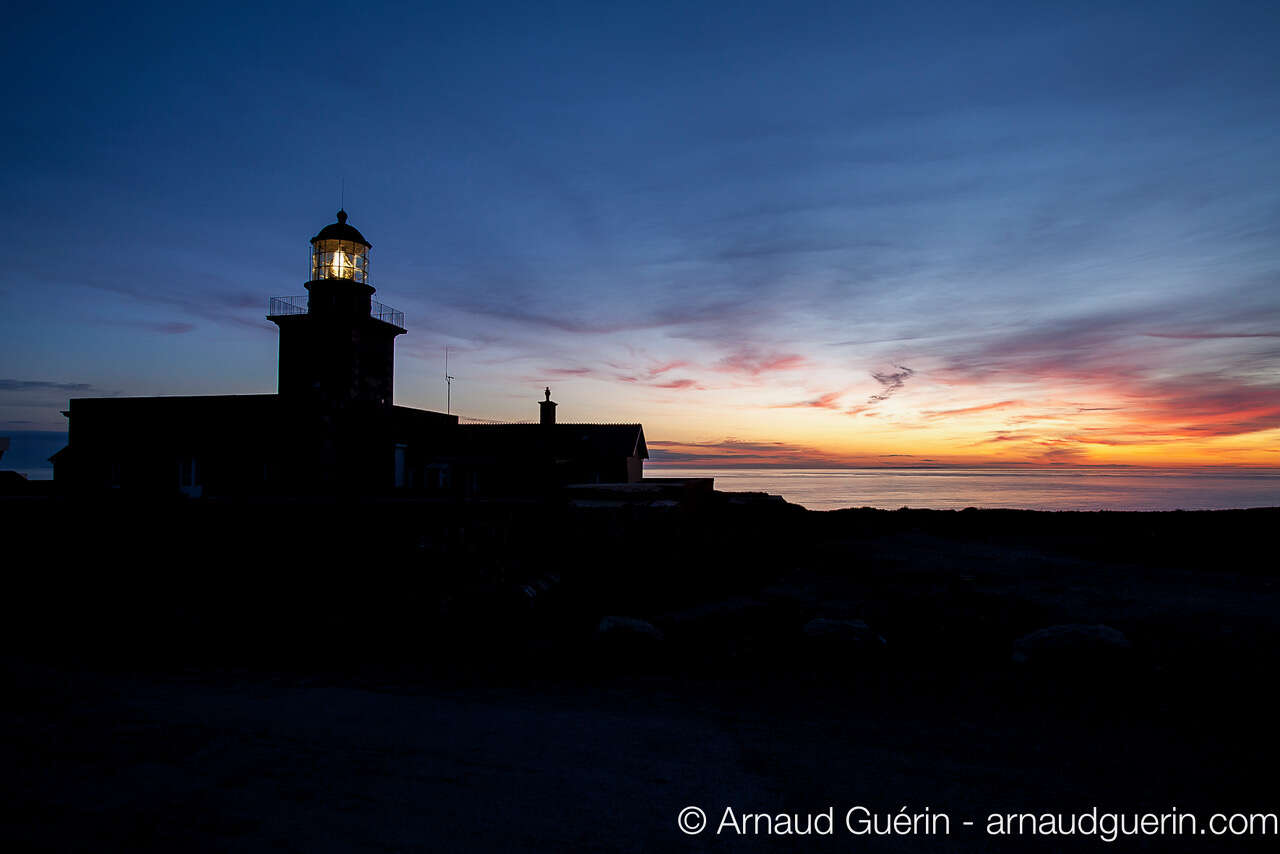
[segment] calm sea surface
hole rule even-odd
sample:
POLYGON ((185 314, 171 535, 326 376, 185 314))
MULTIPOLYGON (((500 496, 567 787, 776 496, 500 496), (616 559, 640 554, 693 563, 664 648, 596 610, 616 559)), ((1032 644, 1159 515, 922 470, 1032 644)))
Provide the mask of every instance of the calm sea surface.
MULTIPOLYGON (((952 469, 691 469, 646 465, 646 477, 714 477, 719 490, 768 492, 815 510, 865 506, 889 509, 905 507, 948 509, 975 507, 1056 510, 1127 510, 1222 509, 1280 506, 1280 469, 1236 469, 1220 468, 1168 469, 1063 467, 1049 470, 1023 470, 984 468, 952 469)), ((50 478, 53 472, 47 458, 66 444, 65 432, 13 431, 11 447, 0 462, 0 469, 16 469, 33 478, 50 478)))
POLYGON ((1280 469, 1166 469, 1063 467, 1050 470, 964 469, 698 469, 645 466, 645 477, 714 477, 718 491, 766 491, 816 511, 849 507, 958 509, 967 507, 1051 510, 1121 510, 1226 509, 1280 506, 1280 469))

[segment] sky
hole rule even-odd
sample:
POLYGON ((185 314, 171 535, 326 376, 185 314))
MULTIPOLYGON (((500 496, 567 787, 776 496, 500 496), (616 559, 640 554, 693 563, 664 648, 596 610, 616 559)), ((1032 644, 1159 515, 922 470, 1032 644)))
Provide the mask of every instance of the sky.
POLYGON ((274 392, 277 331, 264 317, 269 297, 304 294, 310 238, 343 207, 373 245, 370 278, 379 300, 405 312, 408 334, 397 339, 396 403, 444 410, 444 349, 449 348, 453 412, 478 420, 535 420, 543 386, 550 386, 562 421, 643 422, 654 463, 799 465, 1029 464, 1280 465, 1280 5, 1273 3, 789 3, 718 3, 28 4, 10 11, 0 59, 9 93, 0 142, 8 256, 0 271, 0 433, 66 429, 60 411, 73 396, 274 392))

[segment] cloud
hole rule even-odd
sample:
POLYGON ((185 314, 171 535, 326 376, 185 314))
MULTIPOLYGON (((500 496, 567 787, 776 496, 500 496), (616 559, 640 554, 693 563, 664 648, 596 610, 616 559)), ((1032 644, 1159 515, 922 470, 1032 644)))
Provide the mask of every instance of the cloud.
POLYGON ((836 391, 823 394, 815 398, 792 403, 780 404, 775 405, 773 408, 822 408, 835 410, 840 408, 839 400, 843 395, 844 391, 836 391))
POLYGON ((547 376, 556 377, 591 376, 596 374, 597 372, 590 368, 584 367, 567 367, 563 368, 543 368, 542 373, 547 376))
POLYGON ((1051 439, 1034 442, 1044 450, 1035 455, 1034 459, 1044 463, 1059 464, 1067 464, 1085 462, 1088 458, 1087 451, 1074 441, 1067 439, 1051 439))
MULTIPOLYGON (((1090 405, 1047 406, 1043 414, 1016 412, 1014 397, 989 407, 1009 407, 1008 424, 1060 420, 1062 431, 1043 431, 1044 440, 1105 445, 1164 444, 1170 441, 1216 439, 1280 428, 1280 351, 1246 343, 1232 349, 1216 343, 1232 340, 1263 342, 1276 336, 1255 324, 1275 322, 1264 306, 1250 318, 1237 313, 1219 318, 1209 307, 1183 307, 1150 309, 1132 308, 1041 322, 943 354, 935 371, 938 378, 952 386, 1000 386, 1008 390, 1048 389, 1088 394, 1090 405), (1152 315, 1175 314, 1182 314, 1183 328, 1168 332, 1149 333, 1152 315)), ((928 417, 962 413, 937 409, 923 413, 928 417)))
POLYGON ((942 379, 958 384, 983 384, 998 378, 1085 378, 1093 381, 1138 375, 1143 360, 1155 356, 1149 345, 1139 345, 1132 341, 1131 325, 1137 314, 1119 313, 1047 321, 1004 333, 996 330, 980 339, 978 345, 944 354, 944 365, 937 371, 942 379))
POLYGON ((944 410, 925 410, 920 414, 929 418, 938 418, 978 413, 1020 405, 1022 401, 1016 400, 1005 400, 998 402, 961 408, 944 410))
POLYGON ((870 411, 871 407, 890 398, 898 391, 904 387, 906 380, 914 375, 915 371, 909 367, 898 365, 896 372, 874 372, 870 375, 881 385, 881 391, 868 397, 866 403, 848 408, 844 411, 850 415, 863 415, 870 416, 876 414, 870 411))
POLYGON ((1208 340, 1231 339, 1272 338, 1280 338, 1280 332, 1244 333, 1196 333, 1192 332, 1182 333, 1163 333, 1147 332, 1142 334, 1147 337, 1184 340, 1208 340))
POLYGON ((595 316, 577 305, 549 306, 541 299, 523 298, 504 292, 492 297, 477 297, 468 293, 448 302, 449 306, 466 314, 483 316, 538 330, 550 330, 572 334, 591 335, 607 335, 675 327, 686 327, 709 323, 720 323, 744 313, 740 300, 717 300, 695 305, 674 300, 670 306, 657 308, 646 312, 636 311, 631 307, 602 316, 595 316))
POLYGON ((155 323, 140 323, 135 325, 157 332, 165 334, 184 334, 192 331, 197 328, 194 324, 183 322, 159 322, 155 323))
POLYGON ((867 464, 865 460, 834 454, 815 447, 779 442, 750 441, 727 438, 719 441, 698 442, 650 441, 648 446, 652 456, 651 462, 656 465, 671 464, 725 467, 841 467, 859 464, 867 464))
POLYGON ((617 373, 620 366, 614 363, 609 363, 610 371, 586 366, 575 366, 551 368, 542 368, 540 374, 523 377, 530 382, 539 382, 548 377, 572 377, 589 378, 604 382, 620 382, 669 390, 695 388, 704 388, 697 380, 689 378, 664 378, 664 375, 686 365, 681 361, 673 361, 654 365, 642 371, 630 373, 617 373))
POLYGON ((93 390, 93 385, 86 383, 78 383, 43 381, 7 379, 0 379, 0 391, 26 391, 49 390, 65 392, 85 392, 93 390))
MULTIPOLYGON (((272 328, 258 312, 246 316, 247 309, 264 309, 267 297, 238 290, 228 291, 229 278, 202 270, 183 269, 172 274, 186 283, 183 290, 138 286, 136 277, 99 273, 87 276, 78 272, 70 276, 39 270, 24 271, 29 275, 57 286, 69 279, 72 284, 130 299, 142 304, 160 306, 219 324, 250 328, 261 332, 272 328)), ((127 324, 169 334, 180 334, 196 327, 182 322, 158 322, 138 321, 127 324)))
MULTIPOLYGON (((656 385, 660 387, 668 387, 654 382, 664 374, 682 367, 686 367, 688 363, 681 360, 674 360, 654 364, 642 370, 616 374, 613 378, 619 381, 635 384, 656 385)), ((626 367, 611 363, 612 367, 620 370, 627 371, 626 367)), ((684 381, 690 383, 693 381, 684 381)))
POLYGON ((1019 442, 1030 441, 1035 438, 1036 434, 1028 432, 1008 431, 1001 431, 990 437, 975 444, 990 444, 1006 442, 1019 442))
POLYGON ((647 372, 647 376, 651 379, 669 371, 686 366, 687 362, 679 360, 675 360, 658 364, 651 367, 647 372))
POLYGON ((1218 373, 1186 375, 1170 379, 1139 384, 1134 388, 1130 405, 1126 411, 1142 424, 1159 427, 1174 435, 1204 438, 1230 436, 1280 428, 1280 381, 1248 383, 1218 373))
POLYGON ((868 403, 887 400, 895 393, 904 387, 906 380, 913 376, 916 371, 904 366, 897 366, 898 370, 892 373, 884 372, 873 372, 872 376, 882 387, 882 392, 869 396, 868 403))
POLYGON ((807 360, 799 354, 789 353, 759 351, 754 349, 744 348, 725 356, 716 363, 716 368, 724 372, 754 376, 771 372, 793 370, 807 366, 807 360))

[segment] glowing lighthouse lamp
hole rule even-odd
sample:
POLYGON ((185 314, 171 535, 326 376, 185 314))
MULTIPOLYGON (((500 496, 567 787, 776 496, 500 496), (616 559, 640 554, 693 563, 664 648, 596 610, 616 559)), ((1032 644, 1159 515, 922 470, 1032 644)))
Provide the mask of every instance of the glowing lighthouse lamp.
POLYGON ((346 211, 339 211, 337 216, 338 222, 323 229, 311 242, 311 275, 313 281, 328 279, 344 279, 367 285, 368 278, 370 245, 355 228, 346 224, 347 216, 346 211))

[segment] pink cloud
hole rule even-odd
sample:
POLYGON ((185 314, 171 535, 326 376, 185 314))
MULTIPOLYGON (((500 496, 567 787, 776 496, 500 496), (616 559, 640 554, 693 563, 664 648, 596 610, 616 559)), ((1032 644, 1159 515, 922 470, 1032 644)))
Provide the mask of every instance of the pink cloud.
POLYGON ((716 364, 717 369, 730 373, 756 376, 765 373, 798 369, 808 364, 805 358, 797 354, 777 353, 766 353, 748 349, 742 349, 719 360, 716 364))
POLYGON ((822 408, 836 410, 840 408, 839 399, 844 393, 843 391, 830 392, 825 393, 813 399, 783 404, 777 404, 772 408, 822 408))
MULTIPOLYGON (((674 360, 654 364, 640 371, 633 370, 626 373, 615 374, 613 378, 619 381, 627 383, 649 385, 660 388, 666 388, 687 387, 693 384, 693 380, 680 380, 677 385, 655 382, 660 376, 673 370, 688 366, 687 362, 680 360, 674 360)), ((626 366, 611 363, 611 367, 625 370, 626 366)))
POLYGON ((647 375, 651 379, 669 371, 686 366, 688 362, 677 360, 658 364, 649 368, 647 375))
POLYGON ((1014 400, 1006 400, 998 402, 968 407, 945 410, 927 410, 921 413, 926 417, 936 418, 969 414, 984 412, 1019 405, 1022 401, 1014 400))

